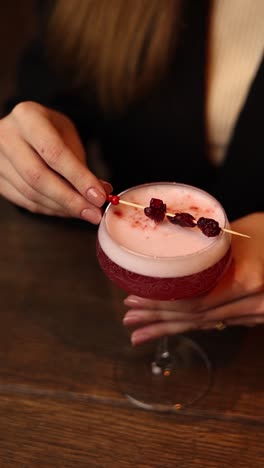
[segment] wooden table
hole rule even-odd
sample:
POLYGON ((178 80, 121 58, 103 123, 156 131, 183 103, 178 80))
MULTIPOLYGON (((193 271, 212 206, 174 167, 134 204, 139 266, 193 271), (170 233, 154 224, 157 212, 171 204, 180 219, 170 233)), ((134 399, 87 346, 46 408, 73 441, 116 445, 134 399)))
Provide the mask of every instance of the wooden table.
POLYGON ((144 468, 189 467, 210 468, 231 466, 237 468, 264 468, 264 417, 263 328, 246 329, 234 328, 219 332, 211 332, 201 337, 214 365, 214 380, 208 395, 192 407, 173 414, 158 413, 135 408, 119 392, 113 377, 113 368, 121 348, 128 340, 128 335, 121 326, 122 304, 120 292, 111 286, 100 270, 95 257, 95 230, 80 221, 58 220, 28 214, 1 200, 0 259, 1 263, 0 276, 1 321, 0 336, 0 468, 112 467, 116 468, 137 467, 144 468))

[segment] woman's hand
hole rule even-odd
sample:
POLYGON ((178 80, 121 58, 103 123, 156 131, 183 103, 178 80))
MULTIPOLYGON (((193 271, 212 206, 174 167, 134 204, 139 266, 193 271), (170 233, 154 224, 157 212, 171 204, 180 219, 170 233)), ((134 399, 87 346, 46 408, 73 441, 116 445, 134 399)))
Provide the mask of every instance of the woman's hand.
POLYGON ((15 204, 32 212, 50 215, 81 218, 95 224, 99 224, 101 217, 100 207, 105 203, 106 193, 111 192, 111 187, 108 183, 97 179, 85 164, 85 152, 73 123, 64 115, 33 102, 24 102, 17 105, 10 114, 0 121, 0 194, 15 204))
POLYGON ((196 299, 179 301, 152 301, 129 295, 125 300, 125 304, 130 307, 124 318, 124 325, 131 326, 136 330, 132 332, 131 341, 135 345, 163 336, 186 332, 191 330, 216 328, 218 323, 223 321, 225 325, 238 325, 253 326, 260 323, 264 323, 264 213, 255 213, 240 219, 232 223, 231 229, 250 235, 250 239, 234 236, 232 238, 233 261, 232 265, 220 283, 208 294, 196 299))

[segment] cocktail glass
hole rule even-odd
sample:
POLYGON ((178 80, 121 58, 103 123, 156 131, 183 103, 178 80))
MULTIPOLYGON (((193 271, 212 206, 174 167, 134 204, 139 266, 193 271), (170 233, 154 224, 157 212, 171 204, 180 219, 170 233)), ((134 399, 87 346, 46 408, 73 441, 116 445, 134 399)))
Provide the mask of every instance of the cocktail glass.
MULTIPOLYGON (((108 204, 98 230, 97 245, 97 257, 102 270, 113 283, 129 294, 157 300, 180 300, 179 304, 184 308, 184 299, 197 298, 212 289, 225 273, 231 261, 231 235, 222 230, 217 237, 206 237, 197 227, 193 228, 177 226, 170 223, 167 218, 161 223, 157 223, 145 216, 144 211, 136 207, 119 204, 115 206, 108 204)), ((121 390, 133 404, 147 409, 164 410, 177 410, 198 400, 208 391, 211 379, 211 366, 208 357, 197 342, 185 335, 176 335, 169 344, 168 336, 159 340, 154 352, 143 346, 137 349, 130 347, 117 364, 116 371, 117 382, 121 390), (140 351, 144 348, 144 356, 140 351)), ((179 212, 189 212, 196 220, 201 216, 217 220, 222 228, 228 228, 229 224, 224 209, 216 199, 206 192, 192 186, 170 182, 159 182, 135 186, 119 194, 120 199, 148 207, 151 198, 161 199, 167 206, 167 211, 174 213, 179 212)))

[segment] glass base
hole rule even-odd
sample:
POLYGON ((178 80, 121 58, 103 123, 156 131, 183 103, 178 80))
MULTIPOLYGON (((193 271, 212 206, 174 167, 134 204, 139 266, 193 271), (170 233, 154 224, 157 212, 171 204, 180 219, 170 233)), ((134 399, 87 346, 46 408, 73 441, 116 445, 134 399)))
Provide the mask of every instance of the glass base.
POLYGON ((138 407, 150 410, 163 411, 177 411, 198 401, 207 393, 211 382, 211 365, 205 353, 199 345, 192 340, 184 336, 178 336, 169 343, 169 353, 165 352, 156 359, 156 350, 149 349, 149 345, 136 348, 129 348, 118 362, 115 369, 118 387, 131 403, 138 407))

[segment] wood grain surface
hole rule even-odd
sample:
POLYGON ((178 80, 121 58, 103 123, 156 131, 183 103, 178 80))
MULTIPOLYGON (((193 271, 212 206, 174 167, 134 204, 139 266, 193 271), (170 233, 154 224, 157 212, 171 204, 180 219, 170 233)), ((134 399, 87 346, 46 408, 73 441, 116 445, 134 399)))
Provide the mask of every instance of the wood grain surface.
POLYGON ((101 272, 95 256, 95 244, 96 230, 83 222, 42 217, 28 214, 0 199, 0 293, 1 315, 0 340, 0 468, 19 467, 143 467, 194 467, 205 468, 224 467, 230 462, 234 467, 251 468, 263 468, 264 450, 263 442, 264 414, 263 343, 264 332, 262 327, 252 329, 234 328, 219 332, 196 333, 195 337, 204 347, 212 360, 214 380, 208 394, 196 405, 174 414, 166 414, 140 410, 132 406, 119 391, 114 378, 113 370, 117 359, 128 344, 129 334, 121 327, 121 318, 125 309, 122 304, 123 294, 111 285, 101 272))

